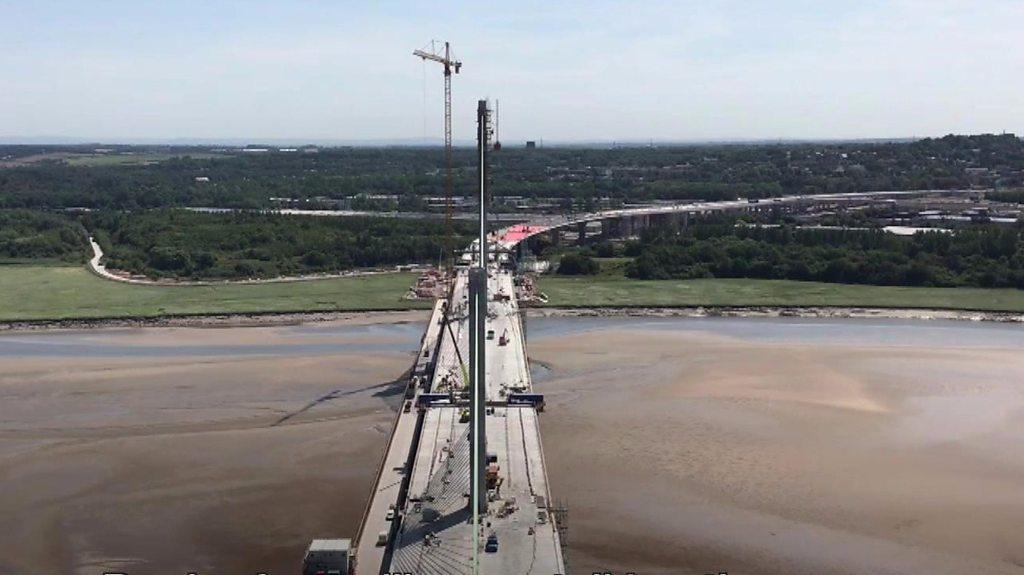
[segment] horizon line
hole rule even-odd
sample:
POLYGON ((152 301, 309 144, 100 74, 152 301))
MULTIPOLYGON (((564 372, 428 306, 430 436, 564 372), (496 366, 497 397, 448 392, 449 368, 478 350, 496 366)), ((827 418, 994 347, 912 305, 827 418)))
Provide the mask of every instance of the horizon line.
MULTIPOLYGON (((232 137, 157 137, 89 138, 69 136, 0 136, 0 146, 88 146, 92 145, 129 146, 155 146, 206 147, 210 146, 257 147, 264 145, 299 147, 307 146, 328 147, 439 147, 443 145, 442 138, 367 138, 363 139, 270 137, 266 138, 232 137)), ((911 142, 929 138, 935 139, 947 136, 1016 135, 1005 131, 999 134, 988 132, 969 134, 948 133, 937 136, 921 136, 801 137, 760 138, 756 137, 688 138, 673 139, 663 138, 585 139, 508 139, 503 143, 525 146, 527 142, 536 142, 538 147, 621 146, 628 147, 661 146, 685 146, 713 144, 883 143, 911 142)), ((471 140, 456 140, 454 147, 473 147, 477 144, 471 140)))

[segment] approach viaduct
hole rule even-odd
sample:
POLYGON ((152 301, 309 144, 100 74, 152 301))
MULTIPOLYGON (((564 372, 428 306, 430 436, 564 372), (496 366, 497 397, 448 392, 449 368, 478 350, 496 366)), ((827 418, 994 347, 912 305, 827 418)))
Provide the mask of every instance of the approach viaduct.
POLYGON ((563 216, 538 216, 527 223, 513 226, 502 231, 500 243, 507 248, 523 247, 530 238, 545 235, 557 246, 568 236, 581 244, 586 241, 635 236, 640 230, 653 226, 671 226, 684 228, 693 220, 716 214, 739 214, 775 211, 790 212, 801 211, 816 207, 848 207, 873 204, 883 201, 925 197, 954 196, 968 196, 977 194, 977 190, 914 190, 910 191, 883 191, 833 194, 793 195, 764 199, 662 204, 563 216))

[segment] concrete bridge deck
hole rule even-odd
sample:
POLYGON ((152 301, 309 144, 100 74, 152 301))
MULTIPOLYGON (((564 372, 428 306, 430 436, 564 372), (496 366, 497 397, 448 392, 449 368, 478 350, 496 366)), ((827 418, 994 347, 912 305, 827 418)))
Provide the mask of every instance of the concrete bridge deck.
MULTIPOLYGON (((357 535, 356 555, 365 566, 382 565, 387 547, 376 545, 377 535, 383 531, 390 532, 392 525, 386 518, 389 507, 398 504, 407 489, 407 479, 409 463, 414 454, 415 442, 420 426, 420 414, 412 408, 408 411, 400 409, 393 428, 378 472, 378 476, 357 535)), ((413 397, 404 400, 414 405, 421 388, 413 384, 421 378, 430 377, 441 332, 444 301, 440 300, 435 303, 429 324, 422 339, 420 349, 411 376, 410 387, 414 393, 413 397)), ((357 568, 357 573, 378 573, 380 568, 372 569, 367 566, 366 570, 357 568)))
MULTIPOLYGON (((391 440, 357 545, 356 574, 363 575, 386 573, 444 574, 473 573, 473 536, 469 505, 471 448, 468 421, 463 415, 464 405, 441 402, 413 410, 415 425, 407 412, 399 415, 395 437, 391 440), (398 509, 394 521, 384 519, 391 504, 398 509), (377 546, 380 531, 388 531, 386 546, 377 546), (410 463, 398 472, 398 463, 407 459, 410 463)), ((489 267, 487 329, 495 335, 486 341, 487 367, 487 452, 498 463, 500 486, 484 520, 478 552, 481 573, 529 573, 549 575, 565 573, 559 534, 549 508, 550 496, 541 443, 538 413, 533 405, 507 405, 509 393, 530 393, 532 388, 521 321, 512 274, 493 265, 489 267), (485 552, 481 545, 491 534, 498 538, 498 552, 485 552)), ((449 319, 451 332, 438 335, 435 356, 428 385, 415 394, 457 392, 466 386, 466 371, 459 359, 468 362, 469 335, 467 270, 457 271, 449 319)), ((440 310, 435 310, 428 333, 441 323, 440 310)))

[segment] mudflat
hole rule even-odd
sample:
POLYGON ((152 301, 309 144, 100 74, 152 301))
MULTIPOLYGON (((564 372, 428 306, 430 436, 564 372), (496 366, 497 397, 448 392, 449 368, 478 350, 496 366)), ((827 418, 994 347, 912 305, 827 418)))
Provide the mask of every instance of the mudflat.
POLYGON ((569 503, 569 560, 571 572, 822 574, 901 574, 1024 573, 1024 338, 1024 334, 1004 328, 997 338, 984 335, 984 327, 965 324, 853 324, 855 334, 844 333, 844 323, 806 338, 771 333, 772 321, 749 325, 756 337, 744 337, 741 320, 724 320, 739 328, 723 330, 714 321, 674 320, 672 327, 640 321, 543 332, 530 339, 530 358, 543 363, 545 375, 535 385, 548 399, 541 426, 553 496, 569 503))
MULTIPOLYGON (((536 386, 548 399, 541 423, 552 496, 569 504, 570 572, 819 574, 1024 573, 1024 332, 1014 326, 961 322, 753 319, 534 318, 528 321, 528 349, 537 366, 536 386)), ((373 315, 299 326, 208 328, 139 328, 3 334, 0 342, 0 573, 226 573, 295 573, 310 538, 355 535, 390 430, 401 384, 391 384, 410 366, 427 314, 373 315)))
POLYGON ((0 574, 127 572, 131 574, 297 572, 310 538, 354 536, 390 429, 401 384, 391 385, 411 364, 426 315, 413 314, 400 326, 391 315, 368 327, 365 318, 340 324, 293 327, 212 329, 173 328, 81 331, 57 334, 9 334, 0 339, 0 352, 11 351, 0 362, 0 574))

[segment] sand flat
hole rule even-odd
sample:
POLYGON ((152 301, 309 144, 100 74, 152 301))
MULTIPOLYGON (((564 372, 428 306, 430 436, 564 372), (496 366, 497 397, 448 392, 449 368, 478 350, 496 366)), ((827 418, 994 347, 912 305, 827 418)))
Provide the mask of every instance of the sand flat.
MULTIPOLYGON (((678 319, 655 325, 642 319, 590 324, 582 319, 530 319, 529 354, 549 367, 535 385, 549 400, 541 425, 552 495, 570 503, 569 559, 572 572, 819 574, 1024 573, 1024 338, 1000 326, 992 337, 982 325, 947 323, 801 325, 790 320, 756 320, 756 337, 743 335, 745 325, 678 319)), ((414 318, 388 317, 296 326, 95 330, 51 338, 45 333, 5 335, 37 346, 27 355, 7 354, 0 366, 0 573, 94 573, 115 569, 136 573, 294 573, 310 537, 354 535, 395 413, 394 380, 409 367, 422 326, 388 327, 414 318)))
POLYGON ((549 397, 542 426, 553 493, 568 500, 572 522, 570 564, 576 571, 625 570, 665 573, 1024 573, 1024 420, 1024 350, 1005 347, 936 350, 912 346, 889 347, 828 341, 774 344, 707 332, 614 328, 530 339, 531 358, 545 362, 551 371, 537 387, 549 397))
MULTIPOLYGON (((94 575, 110 569, 133 573, 294 573, 309 539, 319 536, 350 536, 355 533, 394 414, 394 382, 411 364, 416 337, 361 332, 339 336, 342 343, 374 344, 374 352, 306 353, 307 340, 282 328, 174 329, 85 334, 91 346, 130 346, 138 355, 62 357, 58 354, 8 358, 0 364, 0 536, 0 573, 76 573, 94 575), (191 355, 191 350, 211 346, 223 349, 256 343, 269 348, 299 346, 275 355, 191 355), (177 356, 150 356, 152 346, 180 346, 177 356), (379 348, 381 338, 391 338, 391 349, 379 348)), ((44 342, 81 342, 82 333, 44 342)))

